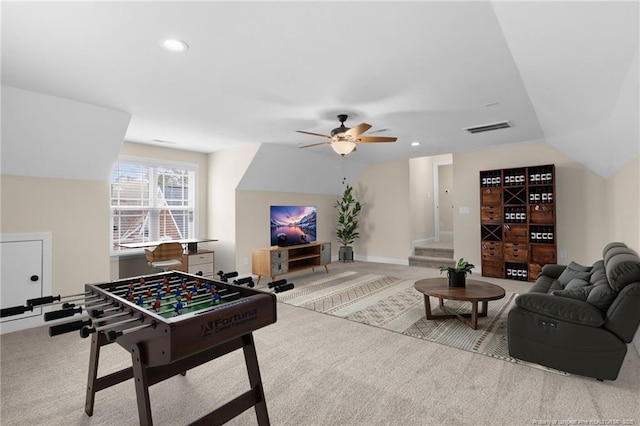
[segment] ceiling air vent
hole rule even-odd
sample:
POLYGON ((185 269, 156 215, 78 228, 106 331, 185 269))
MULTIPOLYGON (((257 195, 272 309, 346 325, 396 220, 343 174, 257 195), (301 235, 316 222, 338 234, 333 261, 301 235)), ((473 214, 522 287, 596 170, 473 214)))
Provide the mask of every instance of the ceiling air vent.
POLYGON ((512 127, 508 120, 504 121, 493 123, 476 126, 464 128, 464 129, 471 133, 477 133, 491 131, 499 129, 509 128, 512 127))

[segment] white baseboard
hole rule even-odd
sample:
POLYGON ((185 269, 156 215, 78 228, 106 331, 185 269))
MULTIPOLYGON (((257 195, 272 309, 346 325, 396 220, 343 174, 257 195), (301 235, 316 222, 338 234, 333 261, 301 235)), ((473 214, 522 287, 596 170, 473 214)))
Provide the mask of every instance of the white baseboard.
POLYGON ((359 256, 355 255, 354 260, 369 262, 402 265, 409 266, 408 256, 406 259, 388 258, 377 257, 365 256, 359 256))

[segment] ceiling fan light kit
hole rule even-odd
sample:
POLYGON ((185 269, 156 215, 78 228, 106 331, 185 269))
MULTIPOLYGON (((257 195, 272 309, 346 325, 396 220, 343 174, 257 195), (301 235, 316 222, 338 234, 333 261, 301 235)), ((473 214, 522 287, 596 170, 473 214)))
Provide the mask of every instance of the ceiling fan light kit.
POLYGON ((355 151, 357 143, 388 142, 395 142, 398 138, 392 137, 360 136, 373 126, 366 123, 362 123, 352 128, 348 128, 344 124, 348 117, 346 114, 340 114, 337 117, 341 124, 340 126, 332 130, 330 136, 306 131, 297 131, 297 132, 325 138, 329 141, 302 146, 301 148, 306 148, 320 145, 329 144, 336 153, 343 156, 355 151))
POLYGON ((354 151, 356 146, 355 142, 347 141, 339 141, 331 143, 331 145, 332 149, 338 154, 343 156, 348 154, 354 151))

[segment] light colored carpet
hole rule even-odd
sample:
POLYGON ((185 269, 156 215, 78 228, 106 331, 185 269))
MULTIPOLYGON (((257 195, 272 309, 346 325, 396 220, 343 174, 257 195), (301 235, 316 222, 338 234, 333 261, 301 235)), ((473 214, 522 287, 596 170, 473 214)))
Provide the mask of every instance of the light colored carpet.
MULTIPOLYGON (((484 356, 278 302, 278 322, 254 333, 270 418, 272 425, 531 425, 535 422, 568 421, 633 421, 639 425, 640 358, 633 348, 629 349, 618 380, 601 382, 573 375, 565 377, 484 356)), ((90 342, 79 338, 76 333, 49 338, 45 327, 3 335, 0 339, 0 425, 138 425, 134 383, 127 381, 97 393, 94 417, 84 415, 84 401, 90 342)), ((241 350, 155 385, 150 388, 153 417, 156 425, 185 425, 249 388, 241 350)), ((331 264, 329 274, 319 271, 287 275, 292 282, 341 273, 347 270, 411 279, 438 276, 438 271, 414 267, 357 262, 353 264, 331 264)), ((129 353, 116 344, 104 347, 101 358, 100 375, 131 365, 129 353)), ((487 279, 514 293, 525 291, 530 284, 512 281, 487 279)), ((231 421, 230 425, 256 425, 255 413, 251 409, 231 421)))

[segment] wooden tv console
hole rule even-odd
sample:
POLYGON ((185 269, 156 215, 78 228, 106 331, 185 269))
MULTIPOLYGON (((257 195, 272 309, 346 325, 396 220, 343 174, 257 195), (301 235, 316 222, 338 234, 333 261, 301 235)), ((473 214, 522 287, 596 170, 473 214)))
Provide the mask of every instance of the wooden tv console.
POLYGON ((276 246, 252 250, 252 274, 259 276, 257 282, 258 284, 261 277, 270 277, 273 282, 276 276, 306 269, 312 269, 319 266, 323 266, 328 274, 327 264, 331 263, 331 242, 314 242, 310 243, 282 247, 276 246))

